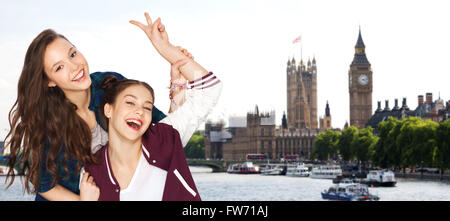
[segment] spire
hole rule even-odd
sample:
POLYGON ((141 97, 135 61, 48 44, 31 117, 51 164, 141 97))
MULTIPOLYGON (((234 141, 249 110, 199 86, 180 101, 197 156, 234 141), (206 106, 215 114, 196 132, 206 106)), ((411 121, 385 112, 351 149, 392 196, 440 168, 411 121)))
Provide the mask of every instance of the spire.
POLYGON ((361 31, 361 27, 359 27, 359 34, 357 42, 355 46, 355 48, 365 48, 365 46, 362 38, 361 31))
POLYGON ((330 110, 329 105, 327 100, 325 111, 325 115, 326 117, 330 117, 331 115, 330 114, 330 110))
POLYGON ((283 129, 287 129, 287 120, 285 111, 283 111, 282 123, 282 127, 283 129))
POLYGON ((361 64, 366 64, 370 65, 370 63, 367 58, 366 56, 365 49, 365 45, 362 39, 361 30, 360 28, 357 42, 355 46, 355 51, 354 58, 352 64, 352 65, 361 64))

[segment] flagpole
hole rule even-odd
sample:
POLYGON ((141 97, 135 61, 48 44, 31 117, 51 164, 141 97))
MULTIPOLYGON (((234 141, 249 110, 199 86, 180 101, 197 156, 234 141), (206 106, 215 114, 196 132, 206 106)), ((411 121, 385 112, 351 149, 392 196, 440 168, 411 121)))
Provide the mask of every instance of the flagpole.
POLYGON ((302 60, 302 41, 300 39, 300 46, 301 52, 301 56, 300 63, 302 60))

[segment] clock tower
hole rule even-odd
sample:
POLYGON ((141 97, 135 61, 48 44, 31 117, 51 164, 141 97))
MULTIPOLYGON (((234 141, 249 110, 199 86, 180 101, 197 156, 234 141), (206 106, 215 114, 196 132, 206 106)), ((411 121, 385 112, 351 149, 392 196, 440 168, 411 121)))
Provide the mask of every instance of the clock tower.
POLYGON ((349 80, 350 113, 350 125, 354 126, 360 129, 365 127, 365 126, 372 115, 372 86, 373 82, 372 75, 371 65, 368 60, 365 53, 365 46, 361 34, 361 30, 359 30, 359 34, 357 42, 355 46, 355 51, 354 58, 350 66, 350 69, 348 74, 349 80))

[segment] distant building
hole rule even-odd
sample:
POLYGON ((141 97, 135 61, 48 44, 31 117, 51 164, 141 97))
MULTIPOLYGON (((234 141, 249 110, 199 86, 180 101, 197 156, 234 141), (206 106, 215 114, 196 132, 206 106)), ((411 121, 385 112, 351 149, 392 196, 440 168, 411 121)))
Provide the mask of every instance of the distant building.
POLYGON ((380 122, 386 120, 390 116, 399 119, 412 116, 413 117, 419 117, 424 120, 432 120, 438 123, 443 121, 449 118, 450 114, 449 110, 450 106, 450 100, 445 104, 443 100, 440 98, 433 102, 432 93, 426 93, 426 99, 425 103, 423 95, 418 95, 418 106, 414 110, 410 110, 406 103, 406 98, 403 98, 402 106, 400 108, 398 105, 398 99, 395 99, 395 105, 391 110, 389 107, 389 102, 387 99, 385 102, 385 108, 381 110, 381 103, 382 102, 378 101, 378 107, 375 112, 369 120, 366 126, 370 126, 376 130, 377 127, 380 122))
POLYGON ((418 105, 416 109, 415 110, 415 116, 419 117, 425 120, 431 120, 439 123, 447 119, 448 119, 449 115, 448 108, 449 102, 445 103, 444 102, 440 97, 436 100, 433 103, 433 97, 432 93, 426 93, 426 99, 424 103, 423 96, 424 95, 419 95, 418 98, 418 105))
MULTIPOLYGON (((257 105, 254 112, 248 112, 246 117, 231 117, 229 120, 229 126, 224 129, 224 123, 213 123, 209 122, 205 124, 205 157, 211 159, 223 159, 232 160, 246 159, 247 154, 263 154, 267 155, 268 159, 279 159, 289 155, 297 155, 301 158, 310 158, 312 151, 314 138, 318 134, 319 130, 313 130, 305 129, 301 130, 293 128, 289 129, 282 127, 276 128, 275 121, 275 112, 259 113, 257 105)), ((286 121, 285 113, 282 118, 286 121)))
POLYGON ((331 118, 330 110, 328 102, 328 100, 326 105, 325 112, 325 116, 323 118, 319 118, 320 126, 320 131, 325 131, 329 129, 332 129, 331 118))
POLYGON ((306 66, 301 59, 298 65, 293 57, 292 60, 288 60, 286 72, 287 82, 287 128, 313 129, 312 130, 318 129, 317 106, 317 66, 315 56, 312 61, 312 63, 309 59, 306 66))

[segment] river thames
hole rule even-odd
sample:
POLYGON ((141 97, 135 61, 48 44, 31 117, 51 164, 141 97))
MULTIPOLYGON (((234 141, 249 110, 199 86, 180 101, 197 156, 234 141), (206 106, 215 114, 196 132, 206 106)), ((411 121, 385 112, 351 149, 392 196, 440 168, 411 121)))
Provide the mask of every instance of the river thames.
MULTIPOLYGON (((211 169, 202 167, 191 167, 192 174, 201 197, 203 201, 323 201, 320 192, 332 185, 332 181, 328 179, 314 179, 302 177, 274 176, 265 176, 257 174, 244 175, 223 173, 210 173, 211 169)), ((370 192, 379 196, 381 201, 450 201, 450 184, 447 182, 431 181, 397 178, 397 185, 394 187, 382 187, 370 188, 370 192)), ((18 178, 9 189, 5 190, 5 176, 0 176, 0 201, 27 201, 34 200, 34 195, 24 194, 22 184, 18 178)))

